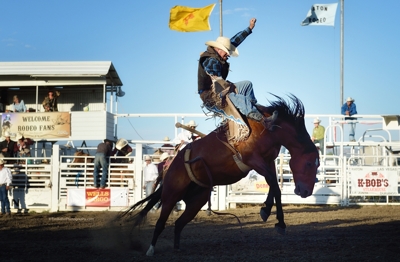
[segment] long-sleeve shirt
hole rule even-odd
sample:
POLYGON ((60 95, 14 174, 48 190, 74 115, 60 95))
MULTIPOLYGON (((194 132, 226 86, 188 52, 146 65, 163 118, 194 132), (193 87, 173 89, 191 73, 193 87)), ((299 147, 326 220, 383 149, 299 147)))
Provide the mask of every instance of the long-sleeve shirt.
POLYGON ((112 152, 112 150, 110 146, 103 142, 103 143, 98 144, 97 148, 96 153, 102 153, 106 156, 111 156, 112 152))
POLYGON ((181 144, 182 140, 183 142, 181 146, 180 146, 179 150, 183 149, 187 144, 193 142, 195 138, 192 132, 191 132, 187 130, 183 130, 182 132, 177 135, 178 136, 174 138, 173 142, 177 145, 181 144))
POLYGON ((151 163, 147 164, 146 164, 143 169, 144 179, 145 182, 156 181, 157 177, 158 177, 158 173, 157 166, 155 164, 151 163))
POLYGON ((6 186, 9 186, 11 184, 12 180, 12 176, 11 172, 9 168, 3 166, 3 167, 0 171, 0 185, 6 184, 6 186))
MULTIPOLYGON (((211 75, 220 77, 222 76, 221 71, 222 73, 222 66, 220 62, 216 59, 211 57, 204 61, 202 65, 203 65, 204 69, 207 73, 211 75)), ((239 32, 234 36, 230 39, 231 44, 236 47, 240 45, 246 38, 246 37, 252 33, 252 30, 248 27, 244 30, 239 32)))
POLYGON ((349 116, 356 114, 357 114, 356 106, 355 103, 351 103, 349 108, 346 102, 341 108, 341 114, 346 115, 346 111, 349 111, 349 116))
POLYGON ((27 110, 23 100, 22 100, 18 103, 20 104, 14 104, 16 103, 11 104, 10 110, 14 112, 26 112, 27 110))

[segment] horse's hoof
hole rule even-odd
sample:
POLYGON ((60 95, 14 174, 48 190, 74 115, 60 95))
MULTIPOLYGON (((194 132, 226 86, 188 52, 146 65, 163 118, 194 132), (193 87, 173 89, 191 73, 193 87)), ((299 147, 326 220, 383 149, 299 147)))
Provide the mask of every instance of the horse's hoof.
POLYGON ((286 233, 286 229, 281 227, 277 225, 275 225, 275 228, 278 233, 282 235, 285 235, 286 233))
POLYGON ((260 215, 263 221, 266 222, 270 214, 270 211, 269 213, 265 212, 264 208, 261 208, 260 211, 260 215))
POLYGON ((206 214, 207 216, 211 216, 211 210, 206 210, 206 214))
POLYGON ((151 244, 147 252, 146 253, 147 256, 153 256, 154 254, 154 246, 152 245, 151 244))

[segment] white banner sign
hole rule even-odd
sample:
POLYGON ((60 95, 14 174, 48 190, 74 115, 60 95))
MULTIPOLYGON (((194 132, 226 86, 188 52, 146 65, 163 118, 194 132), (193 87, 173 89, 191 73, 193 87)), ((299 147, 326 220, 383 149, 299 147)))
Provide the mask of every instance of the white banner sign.
POLYGON ((334 26, 337 7, 338 3, 333 3, 335 4, 314 4, 308 12, 306 17, 302 23, 301 24, 302 26, 311 25, 319 25, 330 26, 334 26))
POLYGON ((375 195, 379 195, 398 194, 398 169, 394 167, 353 167, 349 169, 349 173, 351 180, 351 194, 375 195))
POLYGON ((69 188, 67 192, 67 206, 90 206, 105 207, 109 206, 113 207, 117 206, 124 207, 128 206, 128 188, 117 188, 97 189, 91 188, 93 189, 75 188, 69 188))

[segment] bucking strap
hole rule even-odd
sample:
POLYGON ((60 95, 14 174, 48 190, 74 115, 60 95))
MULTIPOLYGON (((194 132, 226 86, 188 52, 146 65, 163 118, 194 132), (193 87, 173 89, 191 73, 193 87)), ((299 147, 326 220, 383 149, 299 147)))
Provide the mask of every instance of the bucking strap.
POLYGON ((188 162, 190 157, 191 149, 187 148, 185 149, 184 158, 184 164, 187 172, 190 179, 198 185, 206 188, 210 187, 210 186, 203 183, 198 180, 194 175, 192 171, 189 163, 188 162))
POLYGON ((233 158, 238 167, 243 173, 247 173, 251 170, 253 169, 251 168, 242 162, 241 157, 242 156, 238 153, 234 155, 233 154, 233 158))

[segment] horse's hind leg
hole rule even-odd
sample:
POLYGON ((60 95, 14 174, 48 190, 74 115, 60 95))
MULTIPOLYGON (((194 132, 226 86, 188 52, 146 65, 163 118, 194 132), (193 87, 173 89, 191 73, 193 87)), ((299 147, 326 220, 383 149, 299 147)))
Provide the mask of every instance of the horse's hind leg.
POLYGON ((161 234, 165 227, 166 222, 169 216, 177 201, 177 200, 169 198, 167 200, 163 201, 162 202, 161 210, 159 219, 157 220, 150 247, 149 248, 146 254, 148 256, 153 256, 154 254, 154 249, 159 236, 161 234))
POLYGON ((196 185, 196 189, 188 191, 191 195, 186 195, 184 199, 186 206, 185 210, 180 217, 176 220, 175 224, 174 235, 174 249, 178 251, 180 250, 180 239, 181 233, 184 227, 196 216, 198 212, 206 203, 208 199, 211 191, 207 188, 201 187, 196 185))

